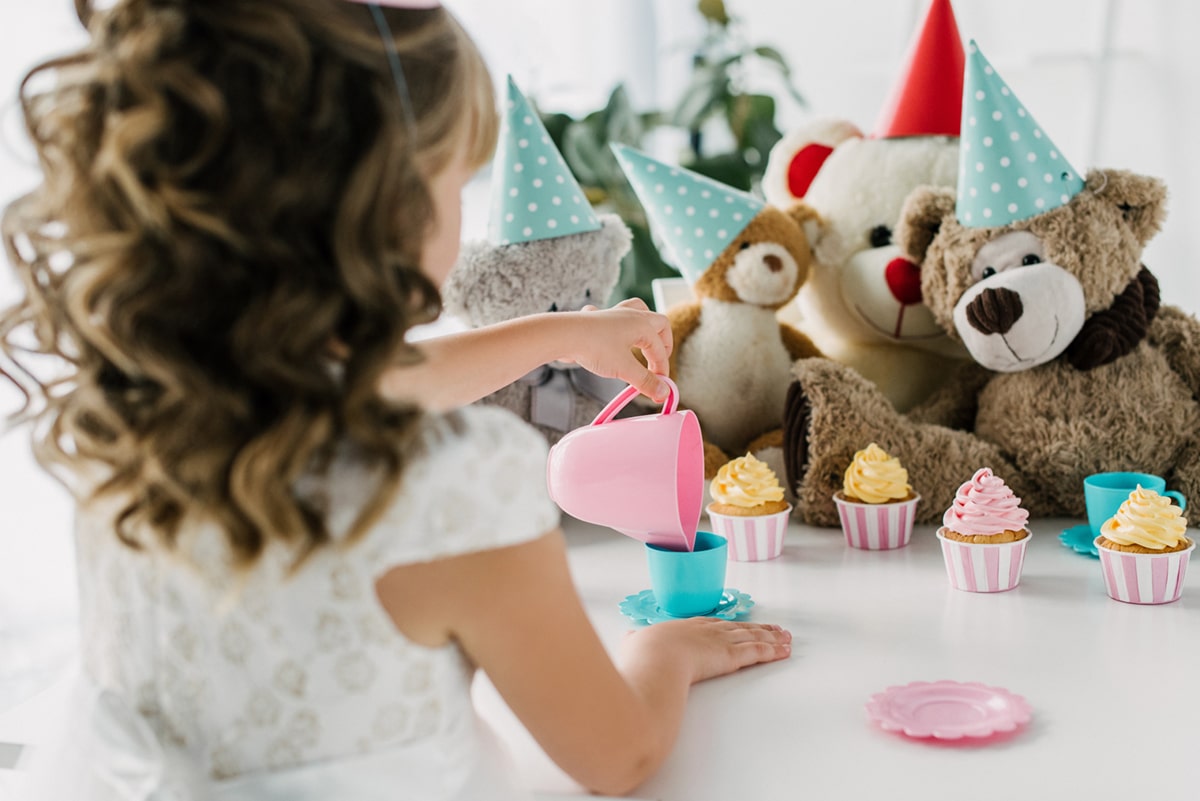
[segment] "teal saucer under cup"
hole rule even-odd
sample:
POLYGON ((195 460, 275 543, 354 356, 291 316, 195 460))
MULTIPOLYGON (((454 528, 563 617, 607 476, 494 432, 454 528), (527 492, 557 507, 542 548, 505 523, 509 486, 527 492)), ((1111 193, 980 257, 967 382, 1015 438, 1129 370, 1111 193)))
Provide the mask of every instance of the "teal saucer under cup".
POLYGON ((727 542, 725 538, 709 532, 697 532, 693 551, 673 550, 650 544, 645 545, 652 589, 659 607, 670 615, 681 617, 701 615, 716 608, 721 601, 724 588, 727 560, 727 542))
POLYGON ((1099 536, 1102 525, 1116 514, 1120 506, 1138 486, 1172 498, 1177 502, 1182 509, 1186 509, 1186 500, 1180 492, 1166 490, 1166 480, 1158 475, 1134 472, 1109 472, 1090 475, 1083 480, 1088 522, 1094 536, 1099 536))

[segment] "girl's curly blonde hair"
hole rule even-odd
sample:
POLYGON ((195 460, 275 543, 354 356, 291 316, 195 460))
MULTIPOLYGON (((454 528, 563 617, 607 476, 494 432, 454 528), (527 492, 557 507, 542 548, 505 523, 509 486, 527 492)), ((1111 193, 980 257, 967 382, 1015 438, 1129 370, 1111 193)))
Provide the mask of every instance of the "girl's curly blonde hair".
POLYGON ((92 39, 82 51, 38 65, 21 82, 20 99, 44 177, 39 187, 10 204, 3 216, 4 247, 23 285, 24 297, 0 317, 1 372, 25 394, 15 422, 32 422, 35 454, 84 501, 107 496, 121 499, 115 533, 132 547, 174 546, 185 520, 215 520, 242 566, 252 564, 270 541, 286 542, 302 558, 331 539, 320 502, 295 491, 299 477, 327 471, 336 447, 350 444, 383 478, 351 530, 351 539, 369 527, 398 485, 420 410, 381 401, 375 386, 386 367, 420 358, 404 340, 406 329, 434 318, 441 307, 437 289, 418 269, 421 245, 434 213, 426 182, 465 148, 475 166, 490 158, 498 128, 491 80, 476 48, 448 11, 384 9, 410 95, 416 124, 409 128, 381 36, 366 6, 341 0, 124 0, 102 12, 79 0, 76 8, 92 39), (98 464, 103 480, 93 486, 77 480, 98 464), (333 342, 345 344, 343 362, 330 356, 333 342))

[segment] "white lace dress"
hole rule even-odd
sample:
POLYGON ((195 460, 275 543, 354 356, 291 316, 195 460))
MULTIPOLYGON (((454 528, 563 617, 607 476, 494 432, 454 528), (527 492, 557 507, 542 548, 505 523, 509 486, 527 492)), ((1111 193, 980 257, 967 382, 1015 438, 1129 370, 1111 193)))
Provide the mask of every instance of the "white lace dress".
MULTIPOLYGON (((79 521, 78 533, 84 659, 71 716, 58 743, 43 750, 40 797, 75 801, 164 799, 499 799, 520 798, 499 749, 473 712, 469 692, 473 669, 457 646, 427 648, 408 641, 397 631, 376 599, 373 581, 391 567, 509 545, 534 538, 558 525, 558 511, 545 493, 545 441, 521 420, 497 408, 472 407, 446 418, 430 417, 424 425, 427 454, 406 467, 402 488, 381 521, 354 546, 322 549, 295 576, 286 576, 289 554, 272 549, 235 588, 224 580, 226 555, 216 531, 200 529, 187 542, 201 569, 166 556, 132 552, 91 518, 79 521)), ((305 492, 327 492, 333 532, 344 531, 371 483, 370 475, 346 457, 329 486, 307 486, 305 492)))

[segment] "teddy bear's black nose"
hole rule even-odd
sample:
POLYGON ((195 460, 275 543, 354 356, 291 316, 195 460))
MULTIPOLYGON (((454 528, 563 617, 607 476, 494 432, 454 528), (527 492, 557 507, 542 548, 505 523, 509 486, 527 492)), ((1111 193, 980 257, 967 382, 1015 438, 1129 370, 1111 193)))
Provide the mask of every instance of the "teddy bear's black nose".
POLYGON ((1020 318, 1023 312, 1023 305, 1018 292, 1002 287, 986 289, 970 302, 966 310, 967 320, 973 328, 984 334, 1006 334, 1020 318))
POLYGON ((772 272, 779 272, 783 267, 783 261, 777 256, 772 254, 764 257, 763 261, 767 268, 772 272))

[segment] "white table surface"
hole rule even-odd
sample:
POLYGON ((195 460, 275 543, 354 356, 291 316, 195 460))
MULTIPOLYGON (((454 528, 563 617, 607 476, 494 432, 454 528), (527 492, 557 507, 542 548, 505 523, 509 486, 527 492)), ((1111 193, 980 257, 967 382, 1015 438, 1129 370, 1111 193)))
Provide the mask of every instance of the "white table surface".
MULTIPOLYGON (((1042 801, 1046 799, 1189 801, 1200 797, 1200 774, 1193 765, 1200 752, 1200 698, 1195 687, 1200 664, 1200 566, 1190 572, 1181 601, 1163 606, 1131 606, 1106 596, 1098 562, 1062 547, 1056 536, 1069 521, 1035 520, 1020 586, 1007 594, 971 594, 950 589, 932 528, 918 528, 909 547, 886 553, 847 549, 839 531, 791 525, 782 557, 764 563, 729 563, 727 585, 751 593, 757 604, 748 619, 785 625, 793 632, 793 656, 786 662, 760 666, 694 687, 677 748, 658 774, 631 795, 664 801, 742 801, 872 799, 935 801, 1042 801), (1019 731, 978 744, 911 740, 872 726, 863 708, 868 697, 893 685, 941 679, 980 682, 1017 692, 1032 704, 1033 720, 1019 731)), ((642 545, 611 531, 564 518, 571 568, 594 625, 610 648, 633 626, 616 608, 622 598, 649 586, 642 545)), ((484 715, 509 743, 521 774, 547 798, 580 795, 583 790, 550 762, 483 678, 476 685, 476 699, 484 715)), ((0 717, 0 743, 36 743, 62 695, 54 687, 0 717)), ((10 782, 0 770, 0 798, 10 782)))
MULTIPOLYGON (((972 594, 950 588, 932 527, 917 527, 909 547, 884 553, 848 549, 839 530, 790 525, 783 556, 763 563, 729 563, 727 585, 751 593, 757 604, 747 619, 784 625, 793 633, 793 654, 787 662, 759 666, 695 687, 676 749, 659 773, 632 793, 638 797, 675 801, 880 799, 934 801, 1078 799, 1149 799, 1167 801, 1200 798, 1200 698, 1195 685, 1200 666, 1200 567, 1193 568, 1180 601, 1162 606, 1134 606, 1111 600, 1105 593, 1098 560, 1070 551, 1057 540, 1068 520, 1034 520, 1020 586, 1003 594, 972 594), (868 697, 893 685, 942 679, 981 682, 1023 695, 1032 706, 1033 720, 1016 732, 979 743, 914 740, 874 727, 863 709, 868 697)), ((633 625, 616 608, 624 597, 649 586, 642 544, 610 531, 565 518, 572 572, 593 623, 610 649, 633 625)), ((536 788, 566 794, 583 792, 547 759, 485 680, 475 692, 484 714, 511 744, 521 773, 536 788)))

